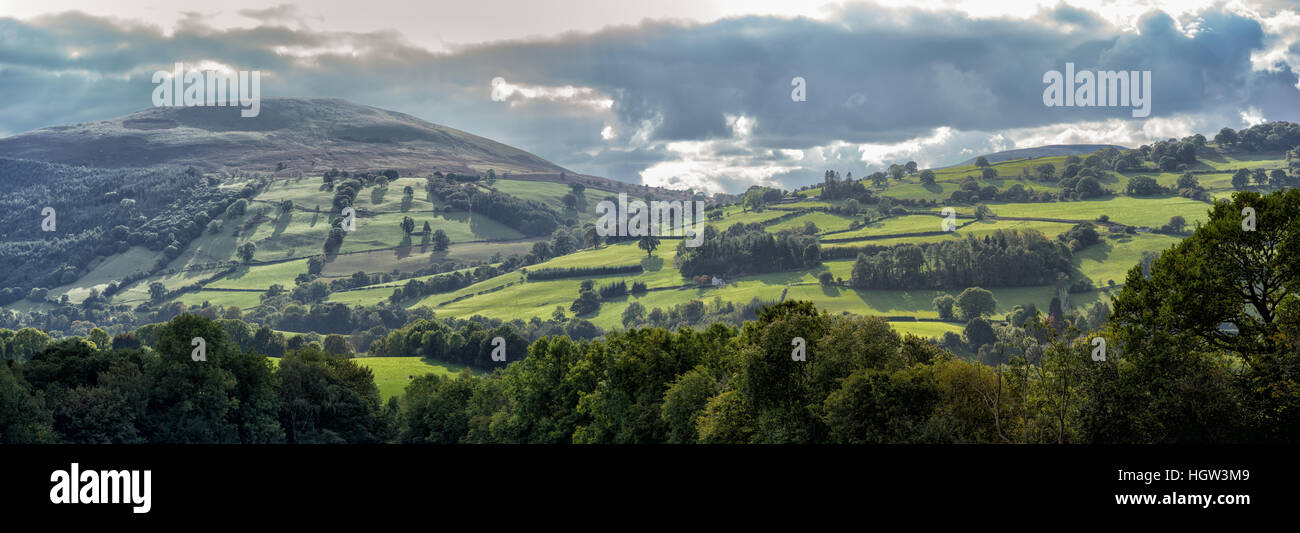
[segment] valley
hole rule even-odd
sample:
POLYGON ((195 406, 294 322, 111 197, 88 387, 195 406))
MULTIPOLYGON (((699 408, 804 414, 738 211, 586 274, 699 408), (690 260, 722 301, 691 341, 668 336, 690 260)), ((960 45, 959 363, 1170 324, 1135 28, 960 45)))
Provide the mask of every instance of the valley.
MULTIPOLYGON (((426 187, 427 175, 384 177, 361 186, 352 205, 358 213, 355 231, 348 232, 336 252, 325 254, 320 246, 330 237, 334 184, 319 173, 280 172, 216 176, 216 187, 231 191, 253 191, 241 213, 226 213, 157 272, 120 287, 108 305, 156 308, 173 301, 192 308, 257 310, 269 294, 316 280, 331 286, 327 293, 301 304, 330 303, 354 307, 396 305, 411 310, 427 308, 435 317, 527 322, 567 314, 583 283, 644 283, 646 291, 603 299, 597 311, 574 316, 606 331, 654 321, 629 316, 629 307, 641 307, 644 315, 698 301, 713 312, 787 300, 807 300, 832 313, 886 316, 897 331, 931 337, 961 333, 964 323, 947 316, 942 321, 932 301, 944 293, 955 295, 963 290, 887 290, 852 288, 853 254, 821 261, 814 269, 726 276, 720 285, 697 283, 675 266, 680 241, 668 240, 649 256, 633 242, 583 244, 578 230, 529 237, 488 214, 458 209, 426 187), (424 281, 451 271, 466 272, 484 265, 504 271, 450 291, 394 297, 410 279, 424 281), (527 270, 640 265, 640 272, 529 281, 527 270), (448 237, 446 249, 436 251, 425 226, 448 237), (240 265, 239 249, 252 245, 251 259, 240 265), (158 284, 169 294, 160 301, 150 290, 158 284), (532 257, 506 268, 505 257, 532 257), (415 224, 410 234, 400 226, 407 217, 415 224), (818 281, 827 272, 832 282, 818 281)), ((1207 201, 1171 195, 1144 196, 1113 194, 1098 198, 1034 202, 984 201, 957 203, 946 198, 974 179, 980 188, 1061 194, 1058 183, 1028 178, 1023 174, 1047 164, 1063 170, 1079 157, 1061 155, 992 163, 997 177, 979 177, 984 169, 971 164, 933 170, 933 181, 912 173, 868 186, 871 195, 895 201, 892 208, 871 207, 852 200, 822 198, 822 187, 806 187, 759 206, 711 204, 708 225, 719 231, 736 224, 759 224, 767 234, 795 233, 817 238, 825 254, 868 246, 924 245, 989 237, 1001 231, 1039 232, 1053 240, 1077 224, 1095 225, 1101 238, 1071 255, 1069 282, 1087 281, 1086 290, 1066 291, 1061 285, 990 287, 997 304, 991 318, 1004 321, 1017 306, 1080 311, 1108 300, 1108 292, 1123 284, 1129 269, 1178 241, 1178 236, 1150 231, 1180 216, 1190 228, 1206 218, 1207 201), (942 232, 940 206, 953 207, 959 219, 956 231, 942 232), (976 220, 976 205, 986 212, 976 220)), ((596 221, 595 203, 622 192, 576 181, 519 180, 490 176, 470 181, 477 190, 539 203, 580 227, 596 221)), ((49 289, 48 300, 81 304, 91 293, 158 259, 149 249, 137 246, 97 261, 78 280, 49 289)), ((1286 154, 1244 154, 1211 146, 1191 169, 1212 198, 1231 192, 1231 175, 1239 169, 1286 169, 1286 154)), ((1180 173, 1144 170, 1106 172, 1098 181, 1113 191, 1121 191, 1133 177, 1149 176, 1162 186, 1174 187, 1180 173)), ((24 299, 5 306, 18 313, 58 308, 24 299)))

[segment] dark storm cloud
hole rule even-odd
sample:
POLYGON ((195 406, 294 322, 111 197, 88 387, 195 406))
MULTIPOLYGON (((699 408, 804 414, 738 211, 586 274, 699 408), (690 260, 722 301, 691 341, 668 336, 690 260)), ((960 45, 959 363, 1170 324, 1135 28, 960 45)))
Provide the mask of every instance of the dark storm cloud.
POLYGON ((956 12, 889 9, 868 5, 843 9, 824 21, 802 18, 740 17, 702 25, 654 21, 592 33, 465 46, 438 53, 415 47, 392 32, 350 33, 313 31, 302 24, 291 5, 241 14, 264 23, 256 27, 224 30, 205 25, 201 15, 188 15, 171 35, 158 27, 71 13, 28 20, 0 19, 0 134, 121 115, 150 106, 151 72, 178 62, 219 61, 240 70, 264 70, 263 96, 335 96, 406 113, 516 145, 566 166, 632 180, 645 166, 675 158, 656 142, 709 140, 734 136, 726 116, 746 116, 757 122, 744 147, 728 147, 724 156, 742 156, 749 147, 753 161, 776 159, 769 148, 798 149, 833 143, 893 143, 928 135, 937 127, 989 132, 1061 123, 1130 117, 1127 109, 1044 108, 1042 73, 1062 69, 1067 61, 1089 70, 1151 70, 1155 84, 1151 118, 1198 112, 1229 114, 1255 106, 1269 119, 1298 119, 1296 75, 1286 64, 1267 72, 1251 71, 1250 52, 1261 49, 1266 37, 1258 21, 1227 13, 1205 12, 1191 37, 1177 30, 1174 19, 1156 11, 1141 18, 1139 33, 1122 32, 1090 11, 1063 6, 1023 19, 973 19, 956 12), (520 85, 589 87, 614 101, 609 112, 559 102, 492 102, 488 82, 497 75, 520 85), (807 102, 791 102, 791 78, 807 79, 807 102), (599 133, 608 124, 620 132, 612 151, 599 133), (629 141, 640 131, 639 146, 629 141))

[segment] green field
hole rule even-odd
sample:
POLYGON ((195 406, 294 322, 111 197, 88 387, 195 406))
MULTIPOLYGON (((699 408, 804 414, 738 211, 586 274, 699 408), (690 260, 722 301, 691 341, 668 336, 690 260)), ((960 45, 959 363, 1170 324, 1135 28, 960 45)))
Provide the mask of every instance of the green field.
MULTIPOLYGON (((1166 224, 1172 216, 1183 216, 1188 224, 1206 220, 1211 206, 1207 203, 1180 197, 1139 197, 1118 196, 1113 198, 1062 202, 1010 203, 986 203, 996 216, 1004 217, 1054 218, 1059 219, 1090 221, 1106 214, 1111 221, 1136 226, 1156 227, 1166 224)), ((974 208, 970 206, 958 206, 954 209, 961 214, 973 214, 974 208)))
POLYGON ((57 297, 66 294, 72 303, 81 303, 90 293, 93 288, 102 292, 111 282, 120 280, 125 276, 141 270, 146 270, 160 258, 162 254, 140 246, 133 246, 123 253, 114 255, 103 260, 91 264, 89 271, 74 283, 50 289, 50 296, 57 297))
POLYGON ((964 328, 963 325, 946 322, 933 322, 925 321, 921 322, 895 321, 889 325, 901 335, 911 334, 928 338, 940 338, 946 333, 950 332, 961 335, 964 328))
POLYGON ((770 225, 765 228, 768 232, 777 232, 785 230, 791 230, 802 233, 807 222, 815 223, 819 233, 848 229, 850 225, 855 219, 847 216, 822 212, 813 212, 802 215, 770 225))
POLYGON ((1177 237, 1157 234, 1120 235, 1115 238, 1104 236, 1099 244, 1083 249, 1075 253, 1072 261, 1074 268, 1093 281, 1094 285, 1099 287, 1106 286, 1108 281, 1113 281, 1117 284, 1123 284, 1129 270, 1140 262, 1144 251, 1158 252, 1177 244, 1181 239, 1177 237))
POLYGON ((235 271, 207 284, 205 288, 269 289, 271 285, 278 284, 287 289, 291 289, 296 285, 295 278, 300 274, 304 274, 308 271, 307 259, 301 259, 286 262, 264 265, 244 266, 238 267, 235 271))
POLYGON ((444 376, 453 377, 464 371, 465 367, 448 363, 439 362, 419 357, 359 357, 352 359, 359 364, 371 369, 374 374, 374 379, 383 400, 402 395, 411 378, 427 374, 435 374, 444 376))

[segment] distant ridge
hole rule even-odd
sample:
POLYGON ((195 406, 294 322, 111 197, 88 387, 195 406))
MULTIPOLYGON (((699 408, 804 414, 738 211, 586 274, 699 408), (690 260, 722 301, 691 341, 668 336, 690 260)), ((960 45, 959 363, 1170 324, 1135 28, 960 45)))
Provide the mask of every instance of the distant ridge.
MULTIPOLYGON (((1108 144, 1070 144, 1066 145, 1049 145, 1009 150, 983 155, 989 162, 993 163, 1017 159, 1090 154, 1095 151, 1111 147, 1121 150, 1128 150, 1124 146, 1108 144)), ((949 166, 959 166, 973 164, 979 156, 961 162, 949 166)))

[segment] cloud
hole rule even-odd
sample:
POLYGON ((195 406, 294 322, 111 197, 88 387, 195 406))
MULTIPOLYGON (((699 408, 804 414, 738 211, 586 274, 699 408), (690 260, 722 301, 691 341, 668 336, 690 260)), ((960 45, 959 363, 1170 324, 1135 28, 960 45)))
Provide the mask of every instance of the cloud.
POLYGON ((502 77, 494 77, 490 83, 491 88, 490 97, 493 102, 508 102, 513 107, 537 99, 557 102, 568 103, 598 109, 610 109, 613 104, 613 100, 588 87, 576 87, 568 85, 562 87, 534 86, 511 84, 502 77))
POLYGON ((263 96, 331 96, 396 110, 517 146, 574 170, 632 181, 734 191, 759 183, 793 186, 819 179, 825 168, 860 172, 899 160, 939 166, 991 151, 1043 142, 1109 142, 1128 145, 1242 124, 1246 120, 1299 120, 1300 17, 1285 4, 1254 3, 1249 6, 1145 13, 1122 24, 1086 8, 1059 5, 1022 16, 976 16, 949 9, 891 8, 868 4, 833 7, 823 18, 743 16, 702 23, 656 20, 590 32, 456 46, 438 52, 419 47, 393 31, 347 32, 313 30, 293 5, 239 12, 255 26, 214 28, 203 14, 188 14, 169 32, 150 24, 71 13, 21 20, 0 17, 0 131, 12 132, 123 115, 150 106, 149 74, 177 62, 221 64, 235 70, 263 70, 263 96), (1044 108, 1042 72, 1063 68, 1067 61, 1089 70, 1151 70, 1155 97, 1149 120, 1134 120, 1120 108, 1044 108), (797 76, 807 79, 807 101, 792 102, 790 80, 797 76))

